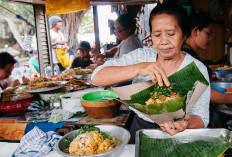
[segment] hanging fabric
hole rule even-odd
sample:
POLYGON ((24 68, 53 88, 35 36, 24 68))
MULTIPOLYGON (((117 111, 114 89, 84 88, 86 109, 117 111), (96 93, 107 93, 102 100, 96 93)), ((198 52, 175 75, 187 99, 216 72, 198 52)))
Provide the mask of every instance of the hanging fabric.
POLYGON ((62 14, 74 12, 86 10, 89 10, 90 8, 90 0, 68 0, 70 1, 64 0, 46 0, 45 3, 46 10, 46 14, 50 15, 53 14, 62 14))

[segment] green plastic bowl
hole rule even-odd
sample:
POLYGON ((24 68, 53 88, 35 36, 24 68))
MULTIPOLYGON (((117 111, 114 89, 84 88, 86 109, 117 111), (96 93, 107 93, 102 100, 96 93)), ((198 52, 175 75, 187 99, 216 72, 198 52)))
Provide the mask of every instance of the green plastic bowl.
POLYGON ((91 118, 111 118, 115 116, 121 105, 121 102, 117 100, 118 96, 117 95, 114 91, 106 90, 104 91, 99 91, 87 93, 81 96, 80 101, 80 102, 82 106, 91 118))
POLYGON ((83 95, 82 95, 80 99, 83 101, 97 102, 104 101, 110 101, 107 99, 103 99, 105 98, 109 98, 111 100, 116 99, 118 98, 117 94, 113 91, 107 90, 103 90, 105 91, 100 91, 90 92, 83 95))

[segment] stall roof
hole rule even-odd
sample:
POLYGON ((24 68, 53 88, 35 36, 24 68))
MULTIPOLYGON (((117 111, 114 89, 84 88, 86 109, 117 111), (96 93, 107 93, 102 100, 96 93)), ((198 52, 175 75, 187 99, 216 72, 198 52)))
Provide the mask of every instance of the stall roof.
MULTIPOLYGON (((161 3, 165 0, 90 0, 90 4, 93 5, 116 5, 120 4, 125 5, 129 5, 146 4, 148 3, 161 2, 161 3)), ((45 0, 4 0, 2 1, 12 2, 16 2, 26 4, 34 4, 45 5, 45 0)))

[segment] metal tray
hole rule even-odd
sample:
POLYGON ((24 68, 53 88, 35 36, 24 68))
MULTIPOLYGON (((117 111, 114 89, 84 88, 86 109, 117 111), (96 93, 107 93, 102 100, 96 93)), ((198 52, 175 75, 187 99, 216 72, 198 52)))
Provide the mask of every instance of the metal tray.
POLYGON ((170 136, 168 133, 164 132, 160 129, 142 129, 136 132, 136 136, 135 151, 135 157, 139 157, 139 151, 140 145, 139 132, 142 132, 151 138, 161 139, 174 138, 183 138, 183 140, 185 140, 187 139, 182 137, 194 138, 198 139, 201 136, 217 137, 221 135, 222 135, 229 140, 231 139, 231 132, 227 129, 207 129, 201 128, 203 129, 187 129, 184 131, 177 134, 173 136, 170 136))
POLYGON ((232 87, 232 82, 230 81, 213 81, 210 83, 211 87, 216 87, 227 88, 232 87))
POLYGON ((58 89, 62 88, 66 85, 63 85, 65 84, 57 86, 45 88, 33 89, 23 89, 25 92, 30 93, 37 93, 46 92, 58 89))

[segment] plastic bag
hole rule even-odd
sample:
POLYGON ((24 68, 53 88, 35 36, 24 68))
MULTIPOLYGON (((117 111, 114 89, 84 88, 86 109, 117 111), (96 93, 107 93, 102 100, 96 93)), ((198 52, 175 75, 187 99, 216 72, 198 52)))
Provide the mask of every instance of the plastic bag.
POLYGON ((56 48, 55 51, 56 52, 58 61, 59 61, 64 68, 68 67, 68 65, 69 67, 71 63, 67 55, 67 50, 64 48, 56 48))

